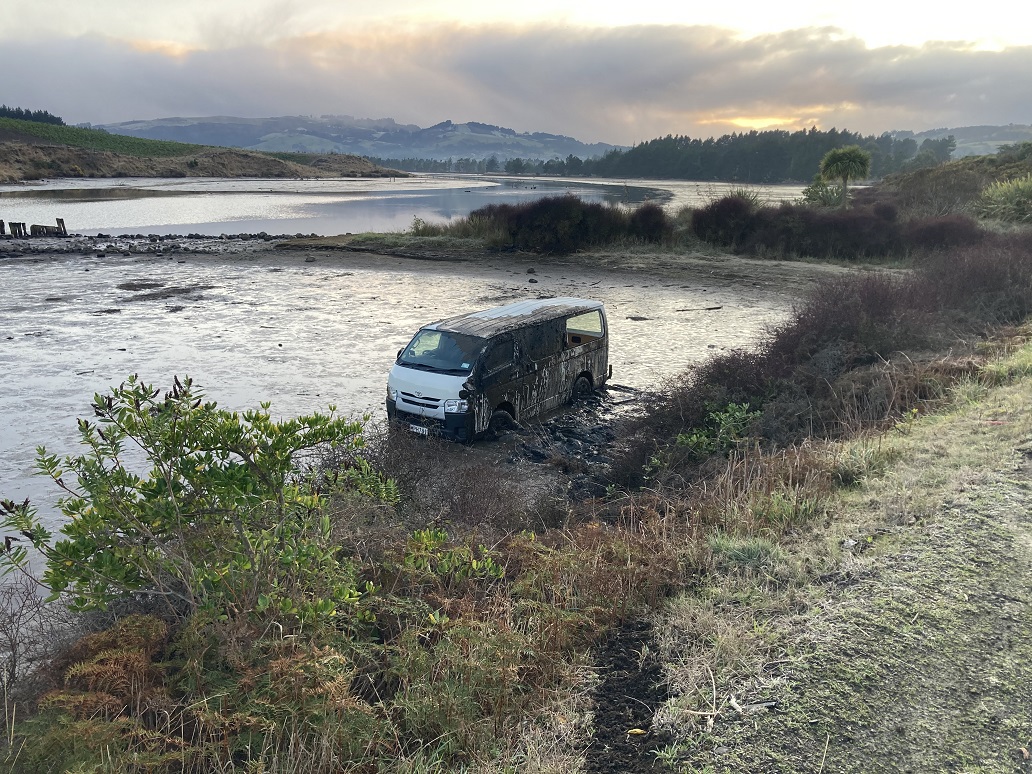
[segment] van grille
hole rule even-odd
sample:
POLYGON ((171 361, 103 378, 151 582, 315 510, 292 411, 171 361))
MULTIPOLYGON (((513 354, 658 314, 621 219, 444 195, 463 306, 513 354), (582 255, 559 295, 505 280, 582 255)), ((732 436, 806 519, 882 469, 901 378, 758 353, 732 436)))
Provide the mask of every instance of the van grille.
POLYGON ((400 410, 396 411, 396 420, 429 428, 433 432, 439 432, 445 428, 445 422, 439 419, 424 416, 400 410))
POLYGON ((416 395, 402 391, 400 394, 404 402, 411 405, 419 406, 425 408, 435 409, 439 407, 441 403, 441 399, 426 396, 418 397, 416 395))

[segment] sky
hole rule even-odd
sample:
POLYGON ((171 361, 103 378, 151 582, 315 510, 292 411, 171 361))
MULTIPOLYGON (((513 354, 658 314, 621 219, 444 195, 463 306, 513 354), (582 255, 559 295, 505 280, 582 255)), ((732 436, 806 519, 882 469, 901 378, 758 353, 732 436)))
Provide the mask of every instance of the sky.
POLYGON ((628 145, 671 134, 705 138, 749 129, 841 128, 866 134, 979 125, 1032 124, 1032 6, 1005 0, 960 4, 880 0, 862 2, 638 0, 579 2, 568 0, 33 0, 0 0, 0 103, 50 111, 69 122, 99 124, 177 116, 348 115, 429 126, 445 120, 494 124, 525 132, 539 131, 571 136, 582 141, 628 145))

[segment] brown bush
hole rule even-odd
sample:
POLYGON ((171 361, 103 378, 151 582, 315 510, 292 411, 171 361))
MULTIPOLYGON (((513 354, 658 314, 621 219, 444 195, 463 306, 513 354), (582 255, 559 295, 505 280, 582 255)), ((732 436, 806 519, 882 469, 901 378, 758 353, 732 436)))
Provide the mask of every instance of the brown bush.
MULTIPOLYGON (((707 416, 734 403, 763 411, 752 427, 758 441, 775 447, 798 442, 812 435, 835 436, 891 422, 902 414, 941 397, 943 386, 971 372, 970 360, 930 363, 916 353, 941 347, 961 330, 983 331, 987 326, 1019 322, 1032 313, 1032 233, 980 238, 975 244, 927 252, 915 274, 868 273, 822 282, 783 324, 774 327, 754 351, 732 351, 711 359, 667 383, 661 391, 644 399, 642 414, 628 421, 609 473, 614 484, 635 488, 645 485, 656 471, 688 481, 704 472, 698 460, 677 452, 677 435, 704 427, 707 416)), ((953 221, 957 234, 973 234, 961 221, 953 221)))
POLYGON ((989 237, 974 245, 926 256, 921 262, 913 282, 919 293, 943 313, 964 316, 972 323, 991 324, 1018 323, 1032 312, 1032 233, 1024 233, 989 237))
POLYGON ((903 238, 907 249, 913 252, 926 253, 941 251, 947 249, 980 244, 988 235, 972 217, 956 214, 940 217, 929 217, 911 221, 905 226, 903 238))

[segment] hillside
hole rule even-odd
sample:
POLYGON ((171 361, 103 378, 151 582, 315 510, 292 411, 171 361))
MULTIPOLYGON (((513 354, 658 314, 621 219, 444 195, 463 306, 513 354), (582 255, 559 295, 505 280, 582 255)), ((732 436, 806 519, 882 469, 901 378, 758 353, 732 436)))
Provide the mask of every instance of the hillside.
POLYGON ((969 156, 986 155, 996 153, 1003 145, 1027 142, 1032 142, 1032 125, 1010 124, 1005 126, 996 126, 986 125, 950 128, 942 128, 915 133, 907 132, 895 132, 894 135, 901 137, 911 136, 919 143, 926 139, 935 140, 953 136, 957 144, 952 157, 958 159, 969 156))
POLYGON ((355 156, 336 154, 324 155, 270 154, 251 151, 128 137, 96 130, 37 123, 0 118, 0 182, 13 182, 54 177, 299 177, 379 177, 398 174, 355 156))
POLYGON ((103 127, 106 131, 134 137, 245 148, 271 152, 342 153, 383 158, 458 158, 487 159, 494 156, 500 160, 516 157, 542 160, 572 155, 583 158, 600 156, 618 146, 603 143, 587 144, 570 137, 545 133, 519 133, 511 129, 476 122, 456 123, 448 120, 426 128, 408 124, 398 124, 392 119, 358 119, 348 116, 245 118, 221 116, 217 117, 171 118, 110 124, 103 127))
POLYGON ((883 181, 861 194, 859 200, 888 193, 902 209, 914 215, 942 215, 968 212, 987 186, 999 181, 1015 180, 1032 174, 1032 141, 1006 146, 994 154, 964 157, 942 164, 887 176, 883 181))

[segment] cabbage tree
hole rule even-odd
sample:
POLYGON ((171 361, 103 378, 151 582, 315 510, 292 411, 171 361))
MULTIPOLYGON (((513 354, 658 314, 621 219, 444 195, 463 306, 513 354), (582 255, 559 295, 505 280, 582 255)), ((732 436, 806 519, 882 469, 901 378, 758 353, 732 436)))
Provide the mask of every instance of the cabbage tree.
POLYGON ((848 200, 848 180, 865 179, 869 175, 871 163, 871 154, 855 145, 851 145, 833 149, 826 154, 820 162, 820 175, 827 180, 841 180, 842 190, 841 207, 846 208, 848 200))

